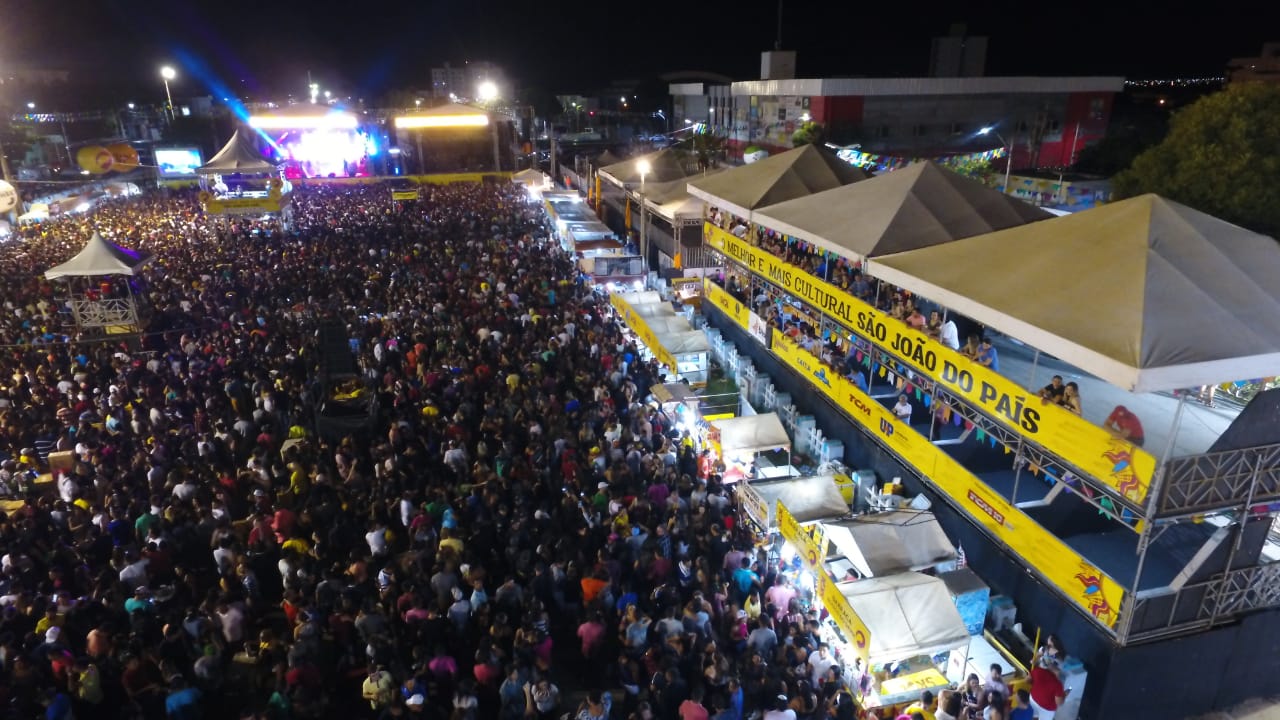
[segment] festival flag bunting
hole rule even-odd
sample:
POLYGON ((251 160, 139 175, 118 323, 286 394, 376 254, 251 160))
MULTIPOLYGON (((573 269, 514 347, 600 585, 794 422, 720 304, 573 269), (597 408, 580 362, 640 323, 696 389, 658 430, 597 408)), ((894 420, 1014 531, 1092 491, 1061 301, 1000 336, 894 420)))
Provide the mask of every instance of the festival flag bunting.
POLYGON ((1008 445, 1003 445, 1004 454, 1009 454, 1013 451, 1012 450, 1008 445))
POLYGON ((929 408, 931 404, 931 396, 925 393, 921 399, 925 408, 929 408))
POLYGON ((996 436, 988 434, 988 440, 992 449, 994 449, 998 443, 996 436))
POLYGON ((983 429, 979 428, 976 432, 976 437, 979 442, 985 441, 986 434, 983 429))

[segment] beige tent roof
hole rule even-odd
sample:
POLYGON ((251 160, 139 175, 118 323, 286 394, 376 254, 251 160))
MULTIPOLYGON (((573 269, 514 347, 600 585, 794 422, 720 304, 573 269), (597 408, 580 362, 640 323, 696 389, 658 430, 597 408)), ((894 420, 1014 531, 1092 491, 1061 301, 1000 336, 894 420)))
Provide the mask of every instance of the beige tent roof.
POLYGON ((689 173, 686 169, 686 164, 681 154, 669 147, 661 150, 632 158, 599 168, 600 178, 617 186, 629 189, 640 185, 641 178, 636 165, 642 159, 647 159, 650 164, 650 171, 645 178, 646 192, 651 184, 667 182, 688 177, 689 173))
POLYGON ((148 253, 142 253, 121 247, 105 240, 95 231, 80 252, 67 261, 46 271, 45 278, 52 280, 57 278, 114 275, 133 275, 137 269, 151 260, 153 256, 148 253))
POLYGON ((824 149, 809 144, 732 170, 713 177, 702 177, 688 181, 689 193, 715 206, 727 209, 744 218, 760 208, 811 195, 850 184, 868 178, 865 172, 824 149))
POLYGON ((755 222, 790 236, 813 243, 837 254, 865 258, 936 245, 1052 217, 1049 213, 926 160, 861 182, 756 210, 755 222))
POLYGON ((758 415, 723 419, 712 421, 711 425, 721 432, 720 444, 723 452, 763 452, 782 447, 790 449, 790 439, 776 412, 758 415))
POLYGON ((780 500, 797 522, 804 523, 848 515, 850 509, 831 475, 822 475, 766 481, 751 481, 746 492, 753 492, 760 497, 769 514, 768 519, 771 528, 776 524, 776 504, 780 500))
POLYGON ((1280 367, 1280 248, 1276 241, 1155 195, 1144 195, 1075 214, 936 247, 879 258, 871 266, 871 274, 936 301, 1121 387, 1136 392, 1177 389, 1275 375, 1280 367))
POLYGON ((261 155, 241 129, 237 129, 229 141, 209 162, 197 169, 197 174, 204 175, 227 174, 254 174, 271 173, 277 171, 277 166, 261 155))
POLYGON ((824 524, 825 533, 837 550, 849 560, 863 577, 879 577, 903 572, 923 570, 957 557, 956 551, 932 513, 906 510, 863 515, 847 520, 824 524))
MULTIPOLYGON (((646 182, 644 200, 650 211, 668 220, 680 218, 700 218, 704 213, 704 201, 692 195, 688 188, 689 181, 685 178, 655 184, 646 182)), ((728 172, 729 168, 714 168, 696 176, 700 179, 720 176, 728 172)))
POLYGON ((658 334, 657 338, 662 347, 674 356, 681 356, 709 352, 710 348, 705 334, 695 330, 682 318, 685 327, 679 330, 669 327, 663 332, 658 334))
POLYGON ((870 634, 870 661, 875 665, 967 647, 969 639, 968 632, 943 580, 917 573, 903 573, 882 578, 865 579, 838 586, 850 606, 866 626, 870 634))
POLYGON ((514 173, 511 178, 513 182, 529 185, 541 186, 548 178, 541 170, 530 168, 514 173))

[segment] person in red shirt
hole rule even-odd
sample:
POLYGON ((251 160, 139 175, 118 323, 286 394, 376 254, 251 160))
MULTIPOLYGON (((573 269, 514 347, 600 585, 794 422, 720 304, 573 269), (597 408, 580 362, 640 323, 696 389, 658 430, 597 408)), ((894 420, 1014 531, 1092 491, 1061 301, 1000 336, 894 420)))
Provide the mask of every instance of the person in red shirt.
POLYGON ((1123 405, 1117 405, 1104 422, 1104 427, 1116 433, 1136 446, 1141 447, 1145 440, 1145 434, 1140 419, 1123 405))
POLYGON ((680 720, 708 720, 710 714, 702 704, 704 693, 703 689, 701 685, 694 685, 690 692, 690 698, 683 701, 680 705, 678 709, 680 720))
POLYGON ((1036 712, 1036 720, 1052 720, 1058 708, 1065 700, 1066 691, 1054 666, 1046 662, 1039 662, 1040 658, 1036 657, 1030 674, 1031 686, 1031 700, 1036 712))

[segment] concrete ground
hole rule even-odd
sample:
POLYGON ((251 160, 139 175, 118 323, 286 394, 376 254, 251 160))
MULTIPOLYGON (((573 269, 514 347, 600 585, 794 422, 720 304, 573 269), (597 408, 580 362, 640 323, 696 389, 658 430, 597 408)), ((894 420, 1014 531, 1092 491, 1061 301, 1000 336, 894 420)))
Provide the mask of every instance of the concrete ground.
MULTIPOLYGON (((1065 382, 1075 382, 1079 385, 1085 418, 1100 426, 1114 407, 1123 404, 1136 414, 1143 424, 1146 436, 1144 448, 1160 459, 1165 453, 1179 400, 1170 394, 1162 393, 1135 394, 1116 387, 1052 357, 1041 354, 1037 363, 1033 348, 1007 337, 997 336, 992 339, 999 354, 1000 374, 1028 389, 1037 390, 1047 384, 1054 374, 1062 375, 1065 382)), ((1176 457, 1204 453, 1240 413, 1239 407, 1227 401, 1218 402, 1214 409, 1188 398, 1171 456, 1176 457)))

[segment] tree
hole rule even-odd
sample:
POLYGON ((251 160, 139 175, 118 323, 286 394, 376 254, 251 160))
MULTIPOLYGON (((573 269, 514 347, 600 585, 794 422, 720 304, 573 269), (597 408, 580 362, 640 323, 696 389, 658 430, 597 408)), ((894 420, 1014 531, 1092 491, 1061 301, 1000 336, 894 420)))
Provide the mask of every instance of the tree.
POLYGON ((989 186, 993 184, 995 176, 990 159, 981 159, 976 155, 971 155, 952 160, 947 163, 947 167, 959 174, 973 178, 989 186))
POLYGON ((824 144, 826 140, 826 134, 825 129, 822 124, 810 121, 804 123, 798 128, 794 132, 791 139, 793 147, 798 147, 809 144, 818 145, 824 144))
POLYGON ((718 165, 725 155, 726 145, 726 137, 705 129, 692 133, 678 144, 679 149, 693 157, 697 164, 699 171, 703 172, 718 165))
POLYGON ((1280 234, 1280 122, 1280 87, 1261 83, 1244 83, 1203 98, 1173 115, 1166 140, 1140 154, 1129 168, 1112 179, 1115 195, 1122 198, 1152 192, 1237 224, 1272 235, 1280 234))

